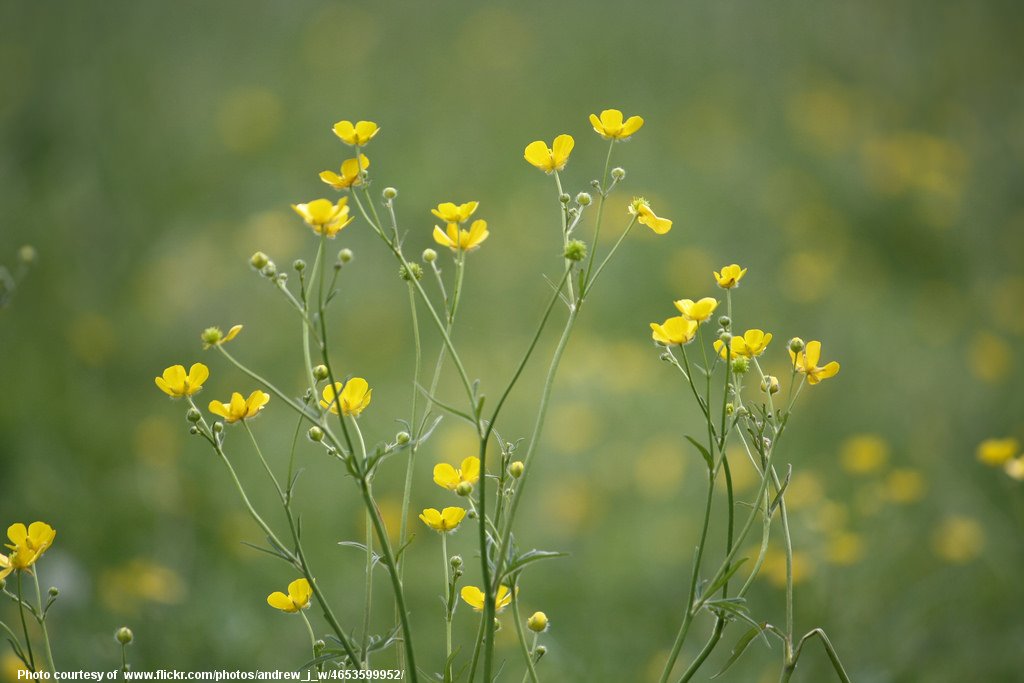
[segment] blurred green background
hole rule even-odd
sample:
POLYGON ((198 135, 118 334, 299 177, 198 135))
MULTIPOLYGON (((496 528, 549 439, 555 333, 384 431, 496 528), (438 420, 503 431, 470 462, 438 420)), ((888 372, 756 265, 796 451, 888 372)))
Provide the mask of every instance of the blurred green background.
MULTIPOLYGON (((645 116, 648 125, 614 154, 629 175, 609 209, 613 237, 630 194, 644 194, 676 227, 663 239, 639 228, 601 282, 569 348, 520 526, 524 544, 572 554, 527 573, 521 596, 526 613, 542 608, 551 619, 543 677, 560 681, 647 681, 659 669, 681 617, 703 486, 699 457, 680 438, 701 428, 684 388, 650 343, 648 323, 674 314, 671 299, 717 295, 710 270, 735 261, 751 269, 736 296, 735 324, 774 332, 770 365, 785 368, 784 339, 823 339, 825 359, 842 362, 840 376, 805 392, 780 457, 797 472, 789 493, 797 548, 797 628, 825 627, 855 681, 1016 681, 1024 664, 1022 496, 1020 485, 974 458, 981 439, 1024 434, 1018 349, 1024 334, 1024 94, 1020 74, 1024 12, 1013 2, 715 3, 501 2, 12 2, 0 4, 0 263, 11 264, 21 244, 36 245, 39 262, 0 319, 0 525, 44 519, 59 531, 42 565, 42 582, 63 588, 50 621, 61 668, 114 668, 119 655, 110 634, 123 623, 136 631, 130 657, 137 668, 291 668, 308 658, 304 628, 263 601, 293 578, 284 566, 239 544, 259 539, 222 467, 152 381, 166 365, 204 360, 212 369, 201 403, 256 387, 198 342, 204 326, 247 324, 233 351, 294 392, 303 384, 298 324, 281 297, 246 264, 258 248, 283 266, 312 254, 316 242, 287 205, 334 194, 315 177, 348 153, 329 130, 339 118, 376 120, 383 129, 369 150, 377 186, 394 185, 411 254, 430 245, 431 205, 478 199, 492 237, 471 259, 457 336, 471 373, 495 394, 525 346, 560 261, 552 181, 521 160, 527 142, 569 132, 578 143, 563 179, 574 193, 599 174, 606 146, 590 129, 586 115, 610 106, 645 116)), ((335 243, 357 253, 344 272, 332 323, 335 363, 370 380, 375 398, 362 423, 374 439, 391 436, 408 410, 412 356, 407 301, 392 260, 359 219, 335 243)), ((315 564, 347 627, 360 620, 362 557, 333 543, 363 535, 356 488, 308 443, 302 450, 301 509, 315 564)), ((437 668, 442 640, 438 538, 420 531, 408 554, 413 619, 425 664, 437 668)), ((414 509, 452 503, 430 480, 430 468, 472 454, 472 433, 449 419, 418 458, 414 509)), ((505 437, 528 436, 550 334, 505 417, 505 437)), ((777 547, 750 601, 756 617, 783 622, 782 566, 777 547)), ((254 427, 281 468, 294 422, 274 401, 254 427)), ((242 433, 230 431, 229 451, 264 508, 275 504, 242 433)), ((727 680, 774 681, 781 654, 754 645, 727 680)), ((396 521, 403 464, 395 458, 376 484, 390 519, 396 521)), ((829 681, 827 662, 816 645, 805 654, 794 681, 829 681)), ((521 668, 506 617, 499 649, 516 681, 521 668)), ((742 629, 732 627, 703 674, 717 672, 742 629)), ((462 532, 449 547, 466 557, 475 582, 474 537, 462 532)), ((457 638, 469 638, 476 620, 464 607, 456 617, 457 638)), ((737 482, 751 496, 752 473, 739 462, 737 482)), ((709 623, 702 619, 684 655, 692 656, 709 623)), ((448 376, 440 393, 458 395, 448 376)), ((378 606, 388 601, 382 572, 378 606)))

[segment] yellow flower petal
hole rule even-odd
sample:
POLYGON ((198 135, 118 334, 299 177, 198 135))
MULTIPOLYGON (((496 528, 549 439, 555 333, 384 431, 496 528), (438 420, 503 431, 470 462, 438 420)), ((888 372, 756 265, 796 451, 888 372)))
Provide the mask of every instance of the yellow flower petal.
POLYGON ((436 484, 453 492, 460 482, 459 472, 451 465, 447 463, 438 463, 433 470, 433 477, 436 484))
POLYGON ((282 592, 276 591, 267 596, 267 603, 271 606, 279 610, 290 613, 293 613, 298 611, 294 604, 288 596, 282 592))

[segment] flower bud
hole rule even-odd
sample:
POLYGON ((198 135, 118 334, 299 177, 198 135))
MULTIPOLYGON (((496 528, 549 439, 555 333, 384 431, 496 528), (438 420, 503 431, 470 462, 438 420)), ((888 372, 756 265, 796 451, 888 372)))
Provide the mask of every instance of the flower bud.
POLYGON ((338 257, 338 261, 344 264, 348 263, 353 259, 354 255, 351 249, 346 248, 339 250, 338 257))
POLYGON ((214 432, 219 434, 219 433, 223 432, 224 426, 223 422, 219 421, 216 421, 213 426, 213 430, 214 432))
POLYGON ((324 364, 320 364, 312 368, 312 374, 316 380, 323 380, 328 379, 329 375, 328 369, 324 364))
POLYGON ((735 407, 734 404, 730 403, 726 403, 725 408, 726 414, 731 416, 735 411, 735 407))
POLYGON ((2 591, 6 586, 6 579, 0 579, 0 591, 2 591))
POLYGON ((23 245, 18 251, 18 260, 25 265, 31 265, 37 260, 37 251, 32 245, 23 245))
POLYGON ((261 271, 264 276, 270 278, 274 277, 277 273, 277 269, 275 264, 271 261, 267 261, 261 271))
POLYGON ((521 461, 515 461, 510 464, 509 468, 509 472, 511 476, 517 479, 521 477, 524 471, 525 467, 524 463, 521 461))
POLYGON ((314 425, 307 430, 307 435, 309 439, 315 442, 320 442, 324 439, 324 434, 323 430, 319 427, 314 425))
POLYGON ((795 337, 790 340, 789 345, 789 349, 794 353, 798 353, 803 350, 805 345, 803 340, 799 337, 795 337))
POLYGON ((269 263, 269 259, 267 255, 261 251, 257 251, 250 257, 250 263, 252 267, 258 270, 262 269, 269 263))
POLYGON ((59 596, 60 592, 58 588, 56 587, 50 587, 48 590, 48 594, 50 598, 55 598, 59 596))
POLYGON ((724 329, 728 329, 731 324, 731 319, 727 316, 722 315, 718 320, 720 327, 724 329))
POLYGON ((428 248, 423 251, 422 258, 426 263, 433 263, 437 258, 437 253, 434 249, 428 248))
POLYGON ((279 283, 284 284, 288 281, 288 277, 289 277, 287 273, 279 273, 276 278, 279 283))
POLYGON ((450 559, 450 563, 452 568, 456 570, 460 569, 463 564, 463 559, 458 555, 453 555, 450 559))
POLYGON ((584 192, 580 192, 576 197, 576 201, 578 205, 583 206, 589 206, 592 202, 592 196, 588 193, 584 192))
POLYGON ((221 341, 223 334, 221 330, 217 327, 207 327, 201 334, 201 340, 208 345, 214 345, 221 341))
POLYGON ((611 172, 611 177, 616 181, 620 181, 624 179, 626 172, 622 167, 614 167, 611 172))
POLYGON ((587 251, 587 247, 586 243, 580 240, 572 240, 566 245, 563 257, 571 261, 581 261, 586 257, 587 251))
POLYGON ((571 200, 571 198, 569 194, 563 192, 559 195, 559 199, 560 203, 564 204, 568 204, 571 200))
POLYGON ((397 189, 393 187, 385 187, 382 193, 385 200, 392 200, 397 197, 398 193, 397 189))
POLYGON ((202 417, 202 415, 198 409, 194 408, 189 408, 186 414, 186 419, 190 422, 195 423, 199 421, 202 417))
POLYGON ((409 443, 411 439, 410 434, 405 431, 400 431, 396 436, 396 443, 400 445, 405 445, 409 443))
POLYGON ((735 374, 745 374, 749 369, 749 359, 744 356, 738 356, 733 358, 731 362, 732 372, 735 374))
POLYGON ((675 359, 674 358, 671 353, 665 352, 659 356, 660 360, 664 361, 665 362, 671 362, 675 359))
POLYGON ((313 647, 314 651, 318 654, 323 652, 326 647, 325 641, 319 639, 314 642, 313 647))
POLYGON ((423 268, 417 263, 413 262, 408 264, 408 268, 404 264, 399 267, 399 274, 401 279, 405 281, 409 281, 413 278, 420 280, 423 274, 423 268))
POLYGON ((543 645, 539 645, 535 648, 534 652, 538 660, 546 654, 547 648, 543 645))
POLYGON ((773 395, 780 391, 780 385, 777 377, 768 375, 761 380, 761 391, 769 393, 773 395))
POLYGON ((198 435, 199 433, 199 429, 195 425, 191 425, 189 429, 189 434, 192 435, 198 435))
POLYGON ((600 181, 596 180, 598 179, 592 179, 590 185, 596 190, 600 190, 601 186, 600 181))
POLYGON ((466 497, 470 495, 473 490, 473 486, 470 482, 466 481, 462 481, 456 487, 455 491, 459 496, 466 497))
POLYGON ((729 344, 734 335, 724 330, 720 332, 718 337, 720 341, 724 344, 729 344))
POLYGON ((126 645, 132 642, 134 637, 132 631, 128 627, 124 626, 116 630, 115 634, 115 640, 122 645, 126 645))
POLYGON ((301 259, 296 259, 293 263, 293 267, 295 271, 300 272, 304 271, 306 267, 306 262, 301 259))
POLYGON ((540 611, 537 611, 528 618, 527 625, 530 630, 538 633, 543 632, 548 627, 548 619, 544 613, 540 611))

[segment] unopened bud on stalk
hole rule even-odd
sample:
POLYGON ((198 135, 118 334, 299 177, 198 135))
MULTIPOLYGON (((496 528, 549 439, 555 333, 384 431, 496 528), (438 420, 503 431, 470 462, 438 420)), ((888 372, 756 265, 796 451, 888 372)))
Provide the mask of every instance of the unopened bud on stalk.
POLYGON ((731 323, 731 319, 727 316, 721 316, 718 321, 721 328, 726 329, 730 327, 731 323))
POLYGON ((461 556, 457 555, 453 555, 450 559, 450 563, 452 568, 456 570, 460 569, 463 564, 463 560, 461 556))
POLYGON ((407 281, 411 281, 412 277, 419 281, 422 278, 423 272, 422 266, 417 263, 409 263, 407 268, 404 264, 399 267, 399 274, 402 280, 407 281))
POLYGON ((434 249, 428 248, 423 251, 422 257, 425 263, 433 263, 437 258, 437 253, 434 249))
POLYGON ((571 200, 571 198, 569 194, 563 192, 559 195, 559 199, 560 203, 564 204, 568 204, 571 200))
POLYGON ((732 367, 732 372, 735 374, 745 374, 749 369, 749 359, 744 356, 738 356, 733 358, 731 363, 732 367))
POLYGON ((306 262, 301 259, 296 259, 293 263, 293 267, 295 271, 300 272, 304 271, 306 267, 306 262))
POLYGON ((659 356, 660 360, 667 362, 671 362, 673 361, 673 357, 670 353, 666 352, 664 352, 659 356))
POLYGON ((186 419, 190 422, 195 423, 199 421, 202 417, 200 411, 195 408, 189 408, 186 414, 186 419))
POLYGON ((724 344, 728 344, 734 336, 726 330, 722 330, 718 337, 724 344))
POLYGON ((540 611, 537 611, 528 618, 527 625, 530 630, 538 633, 543 632, 548 627, 548 619, 544 613, 540 611))
POLYGON ((318 640, 313 644, 313 648, 316 653, 322 653, 326 647, 326 642, 322 640, 318 640))
POLYGON ((117 642, 123 645, 129 644, 134 640, 133 632, 127 627, 122 627, 117 629, 114 635, 117 642))
POLYGON ((192 435, 198 435, 199 433, 199 428, 194 425, 189 428, 189 434, 192 435))
POLYGON ((279 283, 283 284, 287 283, 288 279, 288 274, 286 273, 281 273, 277 275, 277 279, 279 283))
POLYGON ((466 497, 472 494, 473 486, 470 482, 466 481, 462 481, 456 487, 455 491, 459 496, 466 497))
POLYGON ((405 445, 409 443, 411 439, 410 434, 405 431, 400 431, 396 436, 396 443, 400 445, 405 445))
POLYGON ((37 251, 32 245, 23 245, 18 251, 18 260, 25 265, 31 265, 37 260, 37 251))
POLYGON ((271 261, 267 261, 263 267, 261 271, 264 276, 270 278, 274 277, 277 273, 277 269, 275 264, 271 261))
POLYGON ((338 255, 338 259, 341 263, 346 264, 353 260, 354 255, 351 249, 345 248, 339 251, 338 255))
POLYGON ((510 464, 509 468, 509 472, 511 476, 517 479, 521 477, 524 471, 525 467, 524 463, 521 461, 515 461, 510 464))
POLYGON ((219 434, 219 433, 223 432, 224 426, 223 422, 219 421, 215 422, 213 426, 213 430, 214 432, 219 434))
POLYGON ((320 364, 312 368, 312 374, 316 380, 323 380, 328 379, 329 375, 328 369, 324 364, 320 364))
POLYGON ((563 257, 571 261, 581 261, 586 257, 587 249, 586 243, 580 240, 572 240, 566 245, 563 257))
POLYGON ((307 430, 307 435, 309 439, 315 442, 320 442, 324 439, 324 434, 323 430, 319 427, 314 425, 307 430))
POLYGON ((773 395, 780 391, 780 385, 777 377, 769 375, 763 378, 761 384, 761 391, 769 393, 773 395))
POLYGON ((267 255, 261 251, 257 251, 250 257, 250 263, 252 267, 258 270, 262 269, 269 263, 269 259, 267 255))
POLYGON ((803 340, 799 337, 795 337, 790 340, 789 345, 789 349, 794 353, 798 353, 803 350, 805 345, 803 340))
POLYGON ((546 654, 547 648, 543 645, 539 645, 535 648, 534 652, 538 660, 546 654))
POLYGON ((589 193, 581 192, 577 195, 576 200, 577 204, 584 207, 589 206, 592 202, 592 197, 589 193))
POLYGON ((59 596, 60 592, 58 588, 56 587, 50 587, 48 590, 48 594, 50 598, 55 598, 59 596))
POLYGON ((593 179, 590 184, 594 189, 599 190, 601 189, 600 181, 596 180, 598 179, 593 179))
POLYGON ((387 187, 383 190, 382 194, 385 200, 392 200, 397 197, 398 193, 397 189, 393 187, 387 187))
POLYGON ((611 172, 611 176, 614 180, 619 181, 623 180, 627 172, 621 167, 614 167, 611 172))

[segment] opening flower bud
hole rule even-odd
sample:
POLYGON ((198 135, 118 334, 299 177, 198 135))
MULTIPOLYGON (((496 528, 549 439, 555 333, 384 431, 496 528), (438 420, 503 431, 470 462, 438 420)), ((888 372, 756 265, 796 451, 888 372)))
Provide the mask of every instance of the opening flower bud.
POLYGON ((267 255, 261 251, 257 251, 250 257, 250 263, 252 267, 258 270, 262 269, 269 263, 269 259, 267 255))
POLYGON ((619 181, 623 180, 627 172, 621 167, 614 167, 611 172, 611 176, 614 180, 619 181))
POLYGON ((528 628, 532 631, 539 633, 547 629, 548 623, 548 619, 544 613, 540 611, 537 611, 528 618, 527 623, 528 628))
POLYGON ((761 391, 769 393, 773 395, 780 391, 780 386, 778 378, 774 376, 767 376, 762 379, 761 386, 761 391))

